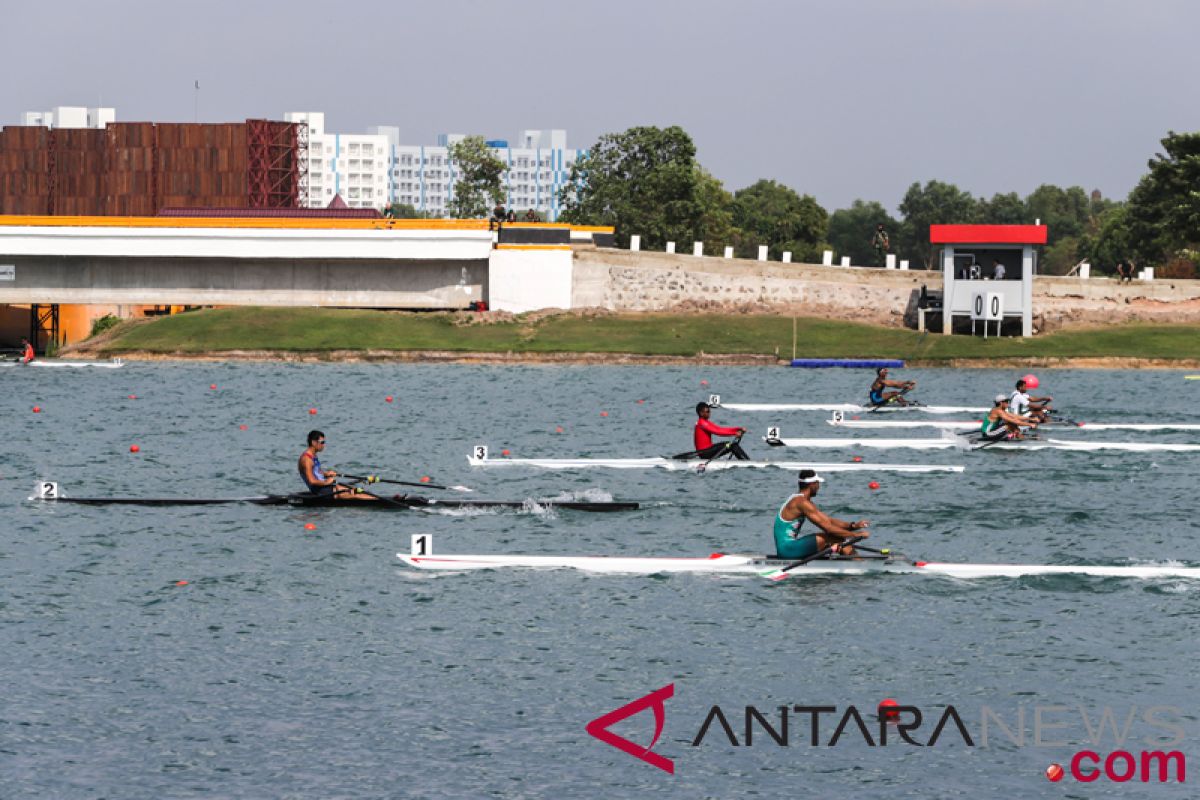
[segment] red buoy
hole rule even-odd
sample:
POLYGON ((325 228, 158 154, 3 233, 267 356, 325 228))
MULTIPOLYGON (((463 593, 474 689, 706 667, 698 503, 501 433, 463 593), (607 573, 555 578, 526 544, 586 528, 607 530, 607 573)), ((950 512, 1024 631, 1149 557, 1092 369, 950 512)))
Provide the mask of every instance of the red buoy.
POLYGON ((34 406, 32 409, 32 413, 41 413, 41 409, 42 410, 40 406, 34 406))
POLYGON ((390 395, 385 398, 385 402, 390 403, 394 402, 393 401, 393 396, 390 395))
POLYGON ((880 487, 880 483, 876 481, 871 481, 868 485, 871 490, 878 490, 880 487))
POLYGON ((317 413, 317 409, 315 408, 310 408, 308 412, 311 415, 316 415, 317 413))
POLYGON ((131 453, 136 453, 140 452, 140 447, 136 444, 132 444, 129 449, 131 453))

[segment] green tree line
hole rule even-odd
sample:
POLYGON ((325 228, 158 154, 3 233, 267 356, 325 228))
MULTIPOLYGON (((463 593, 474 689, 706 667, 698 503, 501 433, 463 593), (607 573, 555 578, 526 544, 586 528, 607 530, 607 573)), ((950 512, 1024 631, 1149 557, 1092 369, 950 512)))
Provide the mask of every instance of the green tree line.
POLYGON ((719 255, 731 244, 739 257, 755 258, 758 245, 768 245, 773 260, 790 250, 795 261, 819 262, 823 250, 830 249, 860 265, 877 262, 871 239, 880 223, 890 235, 890 252, 918 267, 932 268, 936 254, 929 244, 930 224, 1030 224, 1037 220, 1048 226, 1048 242, 1041 255, 1040 272, 1062 275, 1084 259, 1101 272, 1113 272, 1120 261, 1156 267, 1162 277, 1195 277, 1200 261, 1200 133, 1169 134, 1162 141, 1163 151, 1150 158, 1148 170, 1125 201, 1113 201, 1077 186, 1042 185, 1025 197, 1010 193, 978 198, 950 183, 934 180, 910 185, 899 206, 900 218, 895 218, 877 201, 855 200, 850 207, 829 213, 811 196, 767 178, 732 192, 698 163, 693 139, 681 128, 635 127, 621 133, 605 134, 575 165, 561 196, 563 222, 615 226, 618 244, 627 246, 631 235, 638 234, 647 249, 661 249, 667 241, 703 241, 706 254, 719 255))

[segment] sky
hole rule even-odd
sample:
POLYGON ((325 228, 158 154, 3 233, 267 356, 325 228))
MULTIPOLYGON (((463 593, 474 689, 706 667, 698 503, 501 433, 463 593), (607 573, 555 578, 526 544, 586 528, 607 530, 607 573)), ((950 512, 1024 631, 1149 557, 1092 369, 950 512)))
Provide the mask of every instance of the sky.
POLYGON ((571 147, 588 147, 601 135, 637 126, 681 126, 695 139, 698 161, 733 191, 768 177, 813 197, 830 212, 857 199, 880 201, 893 212, 911 183, 938 179, 982 197, 1014 191, 1023 196, 1044 183, 1100 190, 1107 198, 1124 199, 1169 131, 1200 131, 1200 4, 1190 0, 797 0, 570 2, 566 0, 330 3, 326 0, 207 0, 201 3, 172 0, 59 0, 53 3, 12 3, 4 10, 6 78, 0 85, 0 125, 18 125, 22 112, 63 105, 114 106, 118 121, 192 121, 222 122, 281 117, 288 111, 324 111, 327 132, 362 133, 369 125, 397 125, 404 143, 433 144, 442 131, 515 139, 523 129, 565 128, 571 147))

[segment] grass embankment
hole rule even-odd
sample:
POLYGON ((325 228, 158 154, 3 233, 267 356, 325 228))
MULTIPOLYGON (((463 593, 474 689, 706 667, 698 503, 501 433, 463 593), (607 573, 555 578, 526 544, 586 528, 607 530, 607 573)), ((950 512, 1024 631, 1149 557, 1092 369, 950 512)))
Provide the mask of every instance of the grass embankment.
MULTIPOLYGON (((456 325, 456 315, 302 308, 228 308, 185 313, 114 330, 112 338, 94 348, 101 354, 117 355, 136 351, 163 354, 217 354, 230 351, 277 351, 285 353, 318 353, 334 351, 446 351, 488 353, 625 353, 664 356, 692 356, 702 353, 792 356, 792 320, 791 316, 678 314, 555 315, 539 319, 456 325)), ((932 362, 956 359, 1062 358, 1120 358, 1200 360, 1200 326, 1135 324, 1066 331, 1028 339, 925 335, 908 330, 802 317, 798 320, 797 355, 801 357, 897 358, 932 362)))

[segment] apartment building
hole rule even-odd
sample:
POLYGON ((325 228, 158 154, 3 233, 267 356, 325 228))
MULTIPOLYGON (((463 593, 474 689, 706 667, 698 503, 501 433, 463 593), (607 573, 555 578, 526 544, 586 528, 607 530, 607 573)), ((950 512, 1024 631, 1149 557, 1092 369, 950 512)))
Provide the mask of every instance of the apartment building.
MULTIPOLYGON (((309 206, 324 207, 338 194, 351 207, 380 207, 399 202, 436 216, 445 216, 457 175, 448 148, 466 136, 462 134, 442 134, 435 145, 402 144, 398 126, 371 126, 366 134, 327 134, 322 112, 288 112, 284 120, 309 124, 309 206), (380 158, 380 147, 387 154, 380 158)), ((524 130, 513 147, 507 140, 489 140, 491 151, 507 165, 502 180, 505 193, 504 205, 520 214, 532 209, 551 221, 560 214, 559 191, 568 180, 572 165, 585 152, 568 148, 565 130, 524 130)))

